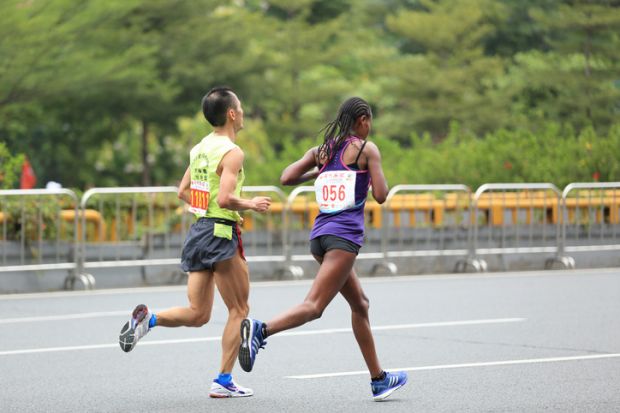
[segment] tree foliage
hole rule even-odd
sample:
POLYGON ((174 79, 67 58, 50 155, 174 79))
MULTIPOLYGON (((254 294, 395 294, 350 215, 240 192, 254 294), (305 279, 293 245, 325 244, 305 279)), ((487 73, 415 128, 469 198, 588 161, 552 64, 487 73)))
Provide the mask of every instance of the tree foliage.
POLYGON ((7 152, 27 154, 42 186, 50 179, 75 187, 177 183, 187 165, 187 150, 210 130, 199 114, 201 97, 213 86, 223 84, 233 87, 244 102, 247 128, 239 138, 246 151, 248 183, 274 184, 282 167, 303 153, 307 146, 318 143, 320 128, 334 117, 339 104, 350 95, 359 95, 371 102, 375 114, 374 133, 389 162, 390 182, 446 182, 461 179, 470 183, 498 180, 553 180, 557 183, 588 178, 596 171, 601 179, 620 180, 619 157, 613 158, 620 107, 620 0, 317 0, 290 1, 278 0, 106 0, 3 0, 0 14, 0 139, 7 152), (582 141, 589 135, 592 152, 584 155, 582 141), (538 163, 518 156, 519 150, 542 162, 538 163))
POLYGON ((0 142, 0 189, 9 189, 17 187, 19 184, 19 178, 24 160, 23 154, 12 154, 8 149, 4 143, 0 142))

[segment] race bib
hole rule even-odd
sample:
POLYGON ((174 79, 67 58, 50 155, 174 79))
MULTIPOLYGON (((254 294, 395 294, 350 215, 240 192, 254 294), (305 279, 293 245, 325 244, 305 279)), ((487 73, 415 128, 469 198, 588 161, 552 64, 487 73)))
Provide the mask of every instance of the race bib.
POLYGON ((208 182, 197 180, 192 180, 190 187, 190 193, 191 199, 189 211, 196 214, 205 215, 207 211, 210 197, 209 186, 208 182))
POLYGON ((320 212, 331 213, 338 212, 355 206, 355 193, 356 171, 327 171, 321 173, 314 182, 316 199, 320 212))

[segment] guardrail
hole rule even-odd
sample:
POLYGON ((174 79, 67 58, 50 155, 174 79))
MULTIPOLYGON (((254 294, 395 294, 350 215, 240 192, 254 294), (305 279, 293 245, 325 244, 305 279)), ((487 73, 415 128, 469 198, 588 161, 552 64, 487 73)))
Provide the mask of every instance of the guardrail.
MULTIPOLYGON (((78 262, 80 272, 90 280, 89 289, 95 286, 95 277, 87 270, 105 268, 141 267, 141 277, 146 281, 146 266, 179 265, 179 249, 190 222, 188 215, 184 213, 182 201, 177 198, 177 188, 172 186, 163 187, 138 187, 92 188, 85 192, 81 199, 80 206, 82 210, 87 210, 89 206, 111 220, 105 229, 103 220, 99 223, 98 233, 108 232, 107 242, 102 239, 88 241, 85 237, 85 231, 81 232, 80 252, 78 262), (179 220, 181 233, 174 241, 169 226, 179 220), (159 212, 156 220, 155 209, 159 212), (157 253, 154 247, 157 243, 157 253)), ((82 226, 86 229, 86 215, 82 213, 82 226)))
MULTIPOLYGON (((485 256, 495 255, 501 258, 511 254, 549 254, 544 268, 562 267, 575 268, 575 261, 571 253, 620 250, 620 182, 606 183, 571 183, 562 192, 551 183, 484 184, 473 194, 465 185, 398 185, 391 189, 384 204, 380 205, 369 198, 365 212, 366 228, 366 251, 359 253, 358 259, 375 261, 371 274, 383 270, 393 274, 397 272, 396 259, 411 257, 463 257, 456 263, 455 272, 486 271, 488 267, 485 256)), ((0 273, 35 271, 66 271, 65 288, 74 288, 77 280, 86 288, 95 287, 95 279, 89 271, 105 268, 140 267, 142 276, 146 280, 146 268, 153 266, 178 266, 185 233, 194 219, 177 195, 177 187, 137 187, 133 188, 94 188, 85 192, 80 202, 74 192, 66 189, 52 190, 0 190, 0 273)), ((244 241, 248 262, 274 264, 273 271, 278 276, 302 277, 304 272, 300 262, 314 260, 308 249, 309 232, 319 211, 312 186, 298 186, 288 196, 277 186, 250 186, 242 188, 245 194, 272 196, 273 204, 268 214, 244 212, 244 241)))
MULTIPOLYGON (((287 235, 285 262, 284 274, 289 274, 296 278, 304 277, 304 269, 295 263, 306 261, 314 261, 314 257, 308 251, 308 240, 313 223, 319 212, 319 207, 315 200, 315 190, 313 186, 300 186, 293 189, 288 197, 286 205, 287 235)), ((369 226, 380 230, 383 224, 382 207, 369 197, 364 213, 366 225, 366 242, 381 242, 381 234, 378 238, 371 236, 369 240, 369 226)), ((358 260, 381 260, 385 254, 378 252, 360 252, 357 257, 358 260)), ((389 269, 396 269, 395 264, 387 263, 382 265, 389 269)))
POLYGON ((29 190, 0 190, 0 217, 2 250, 1 254, 0 273, 34 271, 67 270, 68 274, 65 280, 65 288, 73 288, 76 280, 81 281, 87 287, 91 281, 80 274, 77 264, 79 238, 78 213, 78 197, 73 191, 66 189, 45 190, 41 189, 31 189, 29 190), (67 217, 62 212, 67 210, 72 211, 70 225, 66 228, 67 217), (10 240, 8 226, 13 226, 11 233, 14 238, 10 240))
MULTIPOLYGON (((112 222, 107 226, 102 219, 98 233, 108 233, 104 240, 88 241, 82 231, 79 267, 82 272, 90 281, 92 289, 95 283, 95 277, 87 271, 91 269, 129 267, 140 267, 142 279, 147 281, 146 267, 176 265, 180 264, 180 252, 189 226, 194 220, 192 215, 187 212, 186 205, 178 199, 176 187, 132 187, 128 188, 93 188, 85 193, 81 201, 81 208, 86 211, 89 206, 112 222)), ((244 227, 251 228, 243 238, 247 262, 272 262, 282 264, 275 271, 284 272, 286 228, 284 223, 286 210, 261 214, 249 210, 244 213, 244 227)), ((246 194, 270 196, 282 202, 287 198, 280 188, 273 186, 244 186, 241 191, 246 194)), ((178 270, 176 275, 185 276, 178 270)), ((84 215, 83 226, 86 224, 84 215)))
POLYGON ((301 278, 304 274, 303 268, 295 263, 301 261, 314 261, 312 255, 307 253, 295 254, 295 246, 301 244, 307 252, 309 235, 312 227, 311 224, 318 215, 319 211, 318 206, 314 199, 314 186, 298 186, 292 190, 288 197, 285 205, 286 219, 285 223, 287 230, 285 242, 285 265, 284 272, 278 275, 284 276, 287 272, 295 278, 301 278), (302 199, 300 195, 312 194, 309 197, 305 195, 302 199))
MULTIPOLYGON (((383 269, 392 274, 397 274, 397 266, 390 258, 426 256, 468 256, 468 250, 454 247, 459 239, 469 245, 471 238, 471 190, 466 185, 397 185, 390 190, 381 210, 381 262, 376 264, 371 271, 373 275, 383 269), (418 196, 409 200, 404 193, 424 194, 425 198, 418 196)), ((458 263, 456 270, 460 268, 458 263)))
POLYGON ((561 234, 561 227, 559 217, 561 205, 561 193, 555 185, 548 183, 518 183, 516 184, 485 184, 478 188, 474 195, 473 203, 474 211, 474 223, 470 257, 466 262, 477 271, 486 271, 488 266, 485 260, 479 255, 498 255, 532 253, 551 253, 555 255, 546 260, 545 267, 550 268, 557 260, 561 234), (482 211, 484 213, 482 217, 478 214, 482 211), (486 225, 481 226, 481 219, 486 225))
POLYGON ((620 182, 611 182, 609 183, 571 183, 562 191, 562 200, 563 208, 560 243, 558 247, 557 260, 563 263, 566 267, 575 268, 575 258, 565 254, 571 252, 587 252, 620 250, 620 182))
POLYGON ((243 226, 243 242, 246 258, 249 263, 275 263, 274 273, 280 277, 289 272, 295 277, 296 273, 289 271, 286 265, 287 243, 286 208, 282 207, 286 201, 287 195, 277 186, 243 186, 242 191, 245 197, 262 196, 269 196, 276 207, 270 209, 264 213, 258 213, 254 211, 246 211, 241 215, 244 219, 243 226))

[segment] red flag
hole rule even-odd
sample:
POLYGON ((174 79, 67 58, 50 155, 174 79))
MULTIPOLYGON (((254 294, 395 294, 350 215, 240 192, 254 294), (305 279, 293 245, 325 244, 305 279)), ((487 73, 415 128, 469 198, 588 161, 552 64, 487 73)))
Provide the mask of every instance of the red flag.
POLYGON ((36 177, 33 169, 31 165, 27 159, 25 159, 22 168, 22 172, 20 182, 20 189, 33 189, 36 184, 36 177))

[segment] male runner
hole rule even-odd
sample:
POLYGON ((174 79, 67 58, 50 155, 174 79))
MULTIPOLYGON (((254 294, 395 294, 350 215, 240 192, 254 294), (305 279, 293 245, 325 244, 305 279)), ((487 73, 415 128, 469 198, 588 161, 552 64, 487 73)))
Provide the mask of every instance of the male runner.
POLYGON ((178 192, 179 197, 190 205, 190 210, 197 218, 186 238, 182 253, 182 269, 188 273, 188 306, 171 308, 157 313, 151 313, 146 305, 140 304, 133 310, 131 318, 120 331, 119 342, 123 351, 128 352, 155 326, 174 327, 180 326, 201 327, 209 321, 213 305, 215 284, 228 310, 228 319, 222 335, 222 355, 219 375, 213 381, 209 395, 216 398, 252 396, 253 391, 237 384, 232 378, 232 369, 236 359, 240 340, 237 327, 248 314, 249 274, 243 251, 240 231, 238 226, 241 218, 237 211, 250 209, 259 212, 266 212, 270 205, 270 197, 240 198, 244 175, 243 165, 244 153, 235 143, 237 134, 243 127, 243 111, 240 100, 232 90, 222 87, 217 87, 208 92, 202 101, 203 114, 214 130, 190 151, 190 164, 183 177, 178 192))

